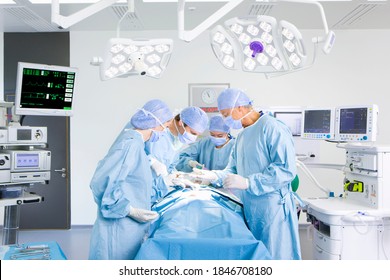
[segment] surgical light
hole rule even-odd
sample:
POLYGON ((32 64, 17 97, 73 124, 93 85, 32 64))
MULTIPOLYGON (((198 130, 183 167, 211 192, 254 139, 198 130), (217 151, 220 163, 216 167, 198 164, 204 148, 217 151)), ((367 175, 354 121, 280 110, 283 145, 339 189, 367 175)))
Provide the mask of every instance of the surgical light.
MULTIPOLYGON (((303 42, 301 33, 293 24, 283 20, 279 22, 274 18, 266 15, 260 15, 256 17, 236 17, 226 21, 222 25, 218 25, 213 28, 211 32, 211 45, 215 55, 218 59, 226 68, 234 70, 241 68, 243 71, 264 73, 265 75, 272 74, 279 75, 301 69, 307 68, 314 63, 316 51, 314 52, 313 61, 310 65, 307 65, 307 55, 303 42), (232 47, 232 52, 227 52, 226 43, 232 47), (249 57, 250 52, 253 59, 249 57)), ((245 0, 231 0, 221 7, 202 22, 190 30, 185 30, 185 6, 186 0, 178 0, 178 24, 179 38, 187 42, 191 41, 220 20, 226 15, 243 2, 245 0)), ((316 44, 323 43, 322 49, 325 54, 329 54, 334 45, 335 39, 335 33, 329 30, 324 10, 322 6, 318 1, 304 0, 268 0, 271 2, 288 2, 315 5, 319 10, 324 28, 325 36, 320 36, 312 38, 312 43, 316 44)))
POLYGON ((136 75, 143 75, 155 78, 159 78, 165 69, 169 61, 173 46, 173 41, 169 39, 134 40, 125 38, 111 38, 108 42, 106 50, 106 56, 102 63, 100 63, 100 75, 102 80, 107 80, 118 77, 124 77, 136 75))
MULTIPOLYGON (((127 0, 128 10, 122 16, 117 25, 117 37, 109 39, 105 53, 105 59, 98 57, 93 57, 91 61, 92 65, 100 66, 100 76, 102 80, 107 80, 118 77, 124 77, 138 75, 142 75, 157 78, 161 76, 168 63, 172 52, 173 44, 173 40, 169 39, 156 39, 134 40, 120 37, 120 25, 123 20, 127 18, 129 14, 134 14, 134 0, 127 0)), ((73 14, 66 16, 60 15, 60 0, 51 0, 52 16, 52 23, 58 24, 62 28, 66 28, 116 3, 119 0, 101 0, 90 5, 73 14)))
POLYGON ((235 62, 234 58, 228 55, 226 55, 225 57, 224 55, 223 62, 222 60, 223 65, 227 67, 228 68, 233 68, 235 66, 235 62))
POLYGON ((211 45, 216 56, 224 66, 230 69, 238 69, 239 67, 244 71, 266 73, 289 71, 303 67, 307 57, 299 30, 292 24, 286 21, 277 22, 275 18, 269 16, 259 15, 261 16, 240 18, 236 17, 225 21, 223 26, 221 25, 216 26, 211 32, 211 45), (230 47, 230 53, 225 52, 227 43, 230 47), (233 65, 231 57, 235 58, 233 65))
POLYGON ((159 78, 165 69, 169 61, 172 52, 173 44, 173 40, 169 39, 157 39, 135 40, 120 37, 120 23, 125 18, 128 13, 132 13, 134 9, 134 2, 129 0, 128 3, 128 10, 122 17, 118 23, 117 32, 117 38, 113 38, 109 40, 106 52, 106 58, 100 66, 100 75, 102 80, 106 80, 118 77, 124 77, 138 75, 147 76, 155 78, 159 78))
POLYGON ((117 31, 117 38, 111 38, 108 43, 106 51, 106 58, 100 65, 100 76, 102 80, 107 80, 118 77, 123 77, 139 75, 143 76, 147 76, 155 78, 159 78, 165 69, 169 61, 173 46, 173 41, 170 39, 158 39, 134 40, 120 37, 120 24, 127 14, 133 12, 133 1, 128 0, 129 10, 123 15, 118 24, 117 31))

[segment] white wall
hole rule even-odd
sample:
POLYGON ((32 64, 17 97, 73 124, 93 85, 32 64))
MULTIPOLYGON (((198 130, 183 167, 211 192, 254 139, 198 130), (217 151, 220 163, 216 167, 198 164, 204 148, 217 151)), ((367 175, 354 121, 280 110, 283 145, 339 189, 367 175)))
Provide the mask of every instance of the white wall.
MULTIPOLYGON (((178 40, 176 31, 140 32, 122 33, 122 37, 167 38, 174 38, 174 50, 166 71, 160 80, 144 77, 132 77, 101 82, 99 78, 98 67, 90 66, 89 61, 94 56, 103 56, 106 43, 110 37, 114 37, 116 32, 71 32, 71 65, 80 68, 79 85, 75 99, 75 114, 71 119, 71 196, 72 225, 92 224, 96 216, 96 207, 89 187, 89 183, 98 161, 103 158, 115 138, 132 114, 148 100, 154 98, 160 98, 169 104, 172 109, 188 106, 188 83, 230 83, 231 87, 243 88, 254 100, 255 106, 323 106, 356 105, 376 103, 380 109, 379 132, 378 143, 390 145, 390 130, 386 124, 386 120, 390 119, 388 91, 390 56, 387 51, 390 47, 390 30, 357 30, 352 31, 337 31, 336 45, 329 56, 320 53, 313 67, 307 70, 275 78, 267 79, 262 75, 227 70, 217 61, 211 49, 207 31, 189 44, 178 40)), ((336 171, 312 170, 319 181, 338 193, 342 191, 342 175, 336 171)), ((328 163, 343 163, 344 157, 343 150, 337 149, 334 144, 323 142, 321 146, 321 161, 328 163)), ((323 195, 302 176, 299 192, 302 196, 323 195)), ((302 33, 306 39, 316 35, 319 31, 309 30, 302 33)))

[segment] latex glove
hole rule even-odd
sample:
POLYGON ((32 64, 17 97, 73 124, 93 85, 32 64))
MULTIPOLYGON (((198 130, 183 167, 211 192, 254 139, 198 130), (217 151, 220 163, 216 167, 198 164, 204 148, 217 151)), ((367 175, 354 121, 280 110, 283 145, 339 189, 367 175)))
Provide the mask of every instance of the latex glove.
POLYGON ((164 182, 166 186, 170 186, 171 187, 176 185, 174 181, 174 180, 178 178, 179 174, 175 172, 174 172, 172 173, 171 173, 163 177, 164 182))
POLYGON ((157 176, 164 176, 168 175, 167 167, 162 163, 156 159, 152 157, 150 159, 151 168, 153 169, 157 176))
POLYGON ((195 183, 194 183, 188 179, 180 178, 175 178, 177 179, 173 179, 172 181, 175 185, 180 186, 184 188, 191 187, 189 188, 195 189, 199 187, 199 185, 195 183))
POLYGON ((194 160, 190 160, 189 159, 188 164, 191 168, 204 169, 204 165, 194 160))
POLYGON ((231 188, 236 189, 240 189, 244 190, 248 188, 249 186, 249 184, 248 179, 236 174, 228 174, 223 183, 223 187, 228 189, 231 188))
POLYGON ((157 212, 143 209, 130 207, 130 210, 128 216, 136 221, 140 223, 145 223, 153 220, 159 217, 159 215, 157 212))
POLYGON ((190 176, 192 182, 204 185, 208 185, 218 180, 218 177, 215 172, 208 170, 203 170, 195 168, 193 168, 193 172, 191 173, 189 173, 189 178, 190 176))

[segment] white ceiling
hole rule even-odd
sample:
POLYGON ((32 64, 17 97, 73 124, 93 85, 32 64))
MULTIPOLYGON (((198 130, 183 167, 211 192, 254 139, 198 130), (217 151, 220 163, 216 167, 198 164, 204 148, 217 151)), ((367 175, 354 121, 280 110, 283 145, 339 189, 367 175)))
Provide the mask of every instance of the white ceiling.
MULTIPOLYGON (((349 29, 390 29, 390 1, 353 0, 355 1, 320 1, 324 9, 330 30, 349 29)), ((3 4, 6 0, 0 0, 0 32, 53 32, 62 31, 57 26, 51 23, 51 4, 32 4, 27 0, 13 0, 18 4, 3 4)), ((236 16, 240 17, 251 15, 265 14, 289 21, 301 29, 322 29, 323 25, 318 8, 314 5, 298 3, 279 2, 275 3, 263 3, 252 0, 246 0, 223 18, 220 22, 236 16)), ((120 27, 122 31, 127 30, 177 30, 177 2, 155 3, 144 2, 140 0, 135 0, 135 11, 123 20, 120 27)), ((65 30, 111 30, 115 31, 121 17, 127 10, 127 3, 117 3, 73 25, 65 30)), ((186 29, 191 29, 200 23, 225 3, 217 2, 187 2, 186 7, 186 29)), ((73 14, 91 4, 61 4, 60 15, 67 16, 73 14)))

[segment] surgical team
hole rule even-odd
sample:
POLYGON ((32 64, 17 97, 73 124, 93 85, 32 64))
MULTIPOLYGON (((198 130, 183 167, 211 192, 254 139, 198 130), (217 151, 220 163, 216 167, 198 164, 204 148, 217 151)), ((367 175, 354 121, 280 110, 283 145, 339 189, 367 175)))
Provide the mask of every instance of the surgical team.
POLYGON ((150 222, 158 218, 158 213, 151 210, 152 204, 166 195, 174 185, 191 185, 195 182, 229 190, 242 200, 246 223, 255 238, 263 242, 274 260, 286 260, 301 259, 295 194, 292 189, 292 182, 296 176, 295 152, 292 134, 285 124, 266 113, 256 111, 249 96, 240 89, 230 88, 221 92, 218 97, 218 108, 220 115, 209 118, 203 110, 197 107, 187 107, 175 116, 163 101, 156 99, 149 101, 132 116, 110 148, 107 154, 98 164, 90 185, 98 210, 91 237, 89 259, 134 259, 143 241, 147 236, 150 222), (231 129, 240 131, 235 139, 230 133, 231 129), (189 173, 185 180, 177 174, 189 173), (207 137, 199 137, 207 130, 207 137))

